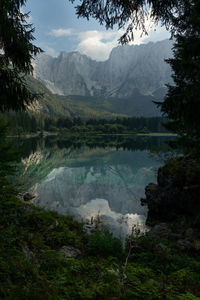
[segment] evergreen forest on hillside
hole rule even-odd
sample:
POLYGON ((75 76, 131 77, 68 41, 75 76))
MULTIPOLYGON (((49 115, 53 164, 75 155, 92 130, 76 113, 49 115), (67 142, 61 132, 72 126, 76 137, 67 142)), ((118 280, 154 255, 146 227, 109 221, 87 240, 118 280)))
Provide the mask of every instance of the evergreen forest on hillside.
POLYGON ((129 117, 134 116, 155 117, 160 116, 160 110, 154 105, 153 100, 161 100, 163 97, 162 92, 158 92, 156 96, 142 95, 136 88, 133 97, 124 98, 108 97, 82 96, 78 95, 62 96, 54 94, 40 81, 31 76, 27 76, 26 81, 27 85, 31 92, 37 95, 36 101, 28 106, 29 110, 35 112, 39 112, 43 114, 58 117, 69 117, 73 118, 76 117, 80 117, 84 119, 93 118, 104 118, 129 117))

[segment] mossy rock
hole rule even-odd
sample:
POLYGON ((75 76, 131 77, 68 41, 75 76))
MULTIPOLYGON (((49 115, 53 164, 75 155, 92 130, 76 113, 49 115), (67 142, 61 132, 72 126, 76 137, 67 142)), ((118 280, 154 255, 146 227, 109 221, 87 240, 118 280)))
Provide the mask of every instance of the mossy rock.
POLYGON ((146 188, 146 199, 142 200, 143 203, 147 203, 149 208, 148 219, 147 219, 150 224, 153 220, 166 221, 173 221, 181 216, 183 217, 196 218, 200 213, 200 161, 189 158, 180 157, 168 160, 166 164, 158 170, 158 184, 149 184, 146 188))

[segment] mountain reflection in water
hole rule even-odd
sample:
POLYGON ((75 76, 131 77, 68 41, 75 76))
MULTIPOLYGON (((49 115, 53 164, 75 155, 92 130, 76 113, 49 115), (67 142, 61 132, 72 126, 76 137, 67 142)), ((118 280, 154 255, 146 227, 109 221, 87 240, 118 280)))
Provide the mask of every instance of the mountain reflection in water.
MULTIPOLYGON (((99 226, 111 230, 115 236, 123 238, 128 234, 130 234, 134 225, 138 225, 141 230, 145 230, 145 221, 147 213, 147 208, 141 205, 140 198, 144 196, 144 190, 146 185, 150 182, 156 182, 156 170, 162 164, 149 156, 149 149, 154 145, 162 145, 167 138, 156 138, 128 137, 115 144, 106 146, 106 142, 103 140, 103 145, 98 141, 94 143, 86 141, 80 143, 69 139, 59 140, 49 138, 32 142, 30 143, 35 143, 30 152, 23 155, 22 161, 24 166, 23 173, 24 178, 29 178, 29 186, 36 195, 34 203, 45 208, 55 210, 63 214, 73 215, 78 220, 88 223, 90 227, 95 226, 97 219, 99 226), (131 142, 133 146, 131 150, 131 142)), ((26 139, 25 143, 29 143, 26 139)))

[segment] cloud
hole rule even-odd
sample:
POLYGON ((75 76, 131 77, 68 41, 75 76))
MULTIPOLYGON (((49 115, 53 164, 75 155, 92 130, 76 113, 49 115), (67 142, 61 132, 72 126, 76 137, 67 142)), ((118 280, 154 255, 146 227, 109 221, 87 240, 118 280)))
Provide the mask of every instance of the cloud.
MULTIPOLYGON (((118 46, 119 44, 118 40, 122 36, 124 32, 123 30, 113 31, 98 31, 94 30, 92 31, 88 31, 79 33, 77 36, 79 42, 76 50, 94 59, 100 61, 98 60, 103 61, 109 58, 110 53, 114 47, 118 46)), ((143 43, 143 41, 146 37, 145 35, 141 35, 141 31, 135 31, 134 34, 134 41, 129 44, 136 45, 143 43)))
POLYGON ((49 32, 49 35, 53 36, 57 38, 64 37, 73 37, 73 38, 76 42, 77 43, 76 50, 77 51, 90 57, 93 59, 98 60, 104 60, 108 59, 110 53, 113 47, 117 46, 119 37, 124 33, 120 30, 121 31, 102 31, 92 30, 81 32, 77 32, 71 28, 61 28, 59 29, 54 29, 49 32))
MULTIPOLYGON (((103 31, 91 30, 89 31, 81 32, 77 34, 77 38, 79 42, 76 50, 94 59, 99 61, 103 61, 109 58, 110 53, 114 47, 119 45, 118 39, 124 34, 124 30, 112 31, 103 31)), ((134 40, 128 44, 133 45, 138 45, 144 43, 147 39, 152 40, 161 40, 167 37, 166 33, 162 39, 162 35, 165 30, 159 26, 157 26, 153 23, 151 19, 145 19, 145 26, 149 34, 148 36, 144 34, 141 30, 134 30, 134 40), (155 30, 157 27, 157 33, 159 33, 159 38, 156 39, 156 34, 155 30)))
POLYGON ((78 33, 77 38, 79 41, 78 45, 76 50, 96 60, 104 60, 108 59, 110 53, 113 48, 118 45, 118 40, 122 33, 121 31, 108 32, 92 30, 93 31, 89 31, 78 33))
POLYGON ((55 37, 60 37, 69 36, 73 35, 73 30, 70 28, 65 29, 59 28, 61 29, 55 29, 51 30, 51 32, 49 34, 55 37))
MULTIPOLYGON (((49 34, 57 38, 64 37, 73 38, 77 45, 75 50, 90 57, 95 60, 99 61, 103 61, 108 59, 111 51, 115 47, 119 45, 118 40, 122 36, 124 32, 123 30, 113 31, 105 31, 91 30, 87 31, 79 32, 71 28, 67 28, 65 29, 62 28, 58 29, 53 29, 49 34)), ((150 21, 146 20, 146 27, 148 30, 149 35, 141 34, 141 31, 134 31, 134 40, 130 43, 131 45, 136 44, 141 44, 145 42, 161 40, 167 38, 168 36, 165 29, 158 26, 153 25, 150 21)))

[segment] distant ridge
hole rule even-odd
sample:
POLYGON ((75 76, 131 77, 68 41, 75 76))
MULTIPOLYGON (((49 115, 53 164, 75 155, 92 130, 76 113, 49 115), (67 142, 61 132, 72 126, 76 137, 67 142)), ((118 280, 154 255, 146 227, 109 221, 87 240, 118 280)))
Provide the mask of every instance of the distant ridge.
POLYGON ((27 81, 30 91, 41 94, 41 96, 36 102, 29 106, 29 110, 35 113, 40 113, 48 116, 59 117, 63 118, 68 117, 72 118, 77 117, 81 117, 82 119, 97 118, 95 119, 103 118, 107 118, 107 119, 119 117, 141 116, 148 117, 155 116, 159 115, 159 111, 153 103, 154 98, 151 96, 145 96, 140 94, 139 91, 135 90, 135 95, 134 99, 130 98, 123 99, 119 98, 107 98, 87 96, 79 96, 75 95, 67 96, 62 96, 54 94, 41 82, 34 78, 28 75, 27 81))
POLYGON ((36 92, 43 90, 44 98, 39 100, 41 107, 37 105, 38 109, 45 113, 56 116, 65 116, 87 118, 108 118, 134 116, 152 117, 161 115, 160 111, 152 101, 162 101, 166 92, 166 83, 172 83, 170 66, 164 60, 172 56, 172 49, 173 41, 169 40, 164 40, 155 43, 151 42, 147 44, 119 46, 113 49, 108 60, 99 62, 92 59, 75 51, 68 53, 63 51, 55 58, 45 54, 39 55, 34 62, 34 74, 36 79, 29 79, 29 83, 36 92))
POLYGON ((44 54, 39 55, 35 62, 35 70, 36 78, 43 82, 53 93, 66 96, 70 95, 93 96, 121 98, 127 98, 134 97, 136 89, 141 95, 149 95, 153 96, 159 90, 165 87, 165 84, 171 82, 171 71, 169 65, 163 60, 172 56, 172 46, 173 42, 169 40, 164 40, 155 43, 149 42, 148 44, 119 46, 113 49, 108 60, 102 62, 98 62, 78 52, 73 52, 67 53, 63 51, 57 58, 44 54))

